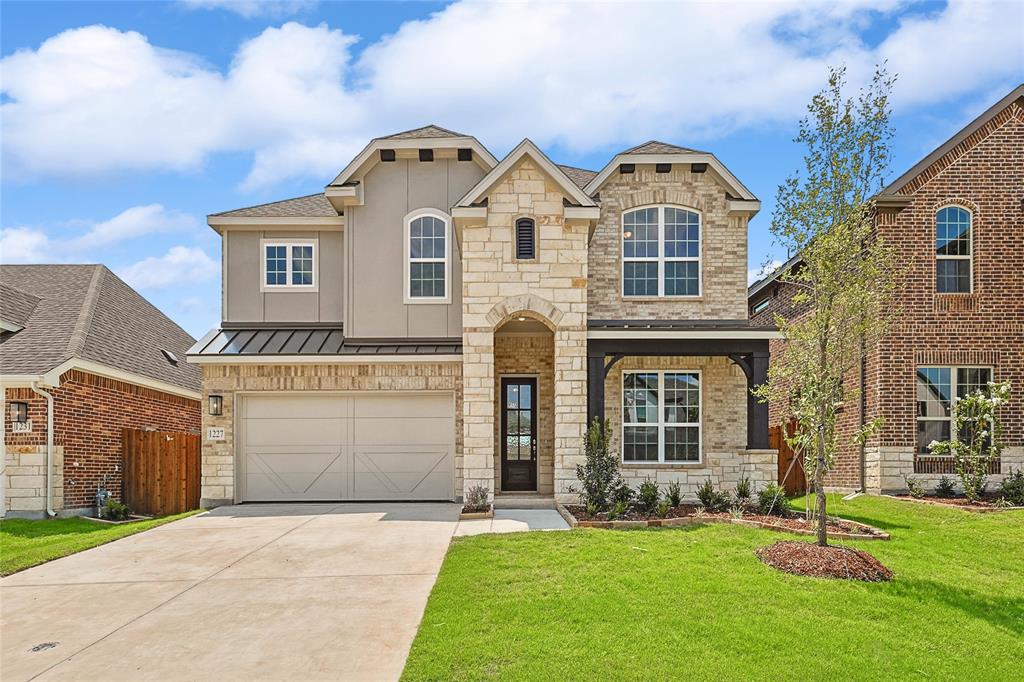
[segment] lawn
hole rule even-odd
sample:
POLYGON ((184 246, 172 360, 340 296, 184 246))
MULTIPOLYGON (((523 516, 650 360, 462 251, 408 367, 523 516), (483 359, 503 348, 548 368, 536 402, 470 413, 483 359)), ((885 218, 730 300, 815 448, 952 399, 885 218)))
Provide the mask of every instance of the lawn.
POLYGON ((731 525, 690 526, 673 529, 621 531, 595 530, 479 536, 454 540, 431 596, 404 672, 404 679, 728 679, 960 679, 1021 680, 1024 667, 1024 511, 984 514, 873 497, 844 501, 830 498, 830 512, 888 530, 893 540, 850 543, 875 554, 896 573, 891 583, 872 584, 798 577, 780 573, 758 562, 753 550, 780 539, 798 537, 731 525))
POLYGON ((143 531, 190 515, 197 512, 187 512, 182 514, 118 525, 107 525, 80 518, 41 520, 7 519, 0 521, 0 575, 6 575, 143 531))

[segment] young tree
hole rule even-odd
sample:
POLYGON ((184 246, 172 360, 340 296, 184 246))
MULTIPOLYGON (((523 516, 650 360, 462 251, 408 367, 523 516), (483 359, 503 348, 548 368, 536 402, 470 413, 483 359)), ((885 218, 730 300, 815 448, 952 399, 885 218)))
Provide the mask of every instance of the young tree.
MULTIPOLYGON (((891 136, 889 95, 894 80, 880 67, 869 84, 854 97, 845 97, 845 69, 830 69, 827 87, 813 96, 795 141, 805 146, 804 170, 788 177, 780 187, 770 229, 777 242, 801 257, 801 264, 779 278, 795 285, 794 308, 800 311, 789 319, 775 317, 785 344, 783 351, 772 358, 767 383, 754 390, 761 401, 778 401, 788 406, 785 420, 796 419, 795 434, 785 436, 790 446, 804 457, 806 471, 814 485, 817 544, 827 546, 824 478, 840 445, 836 427, 837 413, 843 403, 855 404, 857 388, 843 383, 843 378, 858 368, 864 355, 875 345, 895 315, 891 305, 895 265, 893 253, 874 231, 872 198, 879 190, 889 162, 891 136)), ((880 424, 876 422, 862 426, 856 438, 863 442, 880 424)))

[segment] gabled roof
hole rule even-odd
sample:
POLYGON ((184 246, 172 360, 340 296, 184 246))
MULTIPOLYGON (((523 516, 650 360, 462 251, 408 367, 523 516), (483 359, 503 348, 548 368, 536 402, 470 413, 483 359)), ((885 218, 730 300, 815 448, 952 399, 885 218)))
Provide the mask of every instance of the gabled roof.
POLYGON ((597 203, 572 180, 563 168, 555 164, 528 138, 524 138, 515 148, 456 203, 456 207, 468 208, 481 201, 490 189, 525 156, 530 156, 565 192, 578 206, 594 207, 597 203))
POLYGON ((598 172, 565 165, 559 163, 558 166, 574 183, 582 189, 597 175, 598 172))
POLYGON ((337 217, 338 213, 327 199, 323 191, 315 194, 272 202, 212 214, 208 217, 337 217))
MULTIPOLYGON (((24 320, 22 330, 0 335, 0 375, 43 375, 73 359, 88 361, 128 374, 147 378, 196 393, 200 392, 200 371, 185 362, 185 353, 195 340, 103 265, 2 265, 0 269, 0 279, 4 293, 14 290, 19 300, 15 307, 34 301, 24 320), (178 363, 171 362, 162 351, 169 351, 178 357, 178 363)), ((4 294, 5 306, 10 303, 4 294)))
POLYGON ((663 154, 686 153, 709 153, 702 151, 670 144, 655 140, 651 140, 621 152, 621 154, 663 154))
POLYGON ((1004 110, 1017 101, 1019 106, 1024 107, 1024 84, 1021 84, 989 108, 961 130, 884 188, 879 194, 879 199, 898 195, 903 188, 947 154, 988 123, 1004 110))
POLYGON ((378 139, 421 139, 470 137, 470 136, 452 131, 432 124, 422 127, 400 132, 385 136, 378 139))

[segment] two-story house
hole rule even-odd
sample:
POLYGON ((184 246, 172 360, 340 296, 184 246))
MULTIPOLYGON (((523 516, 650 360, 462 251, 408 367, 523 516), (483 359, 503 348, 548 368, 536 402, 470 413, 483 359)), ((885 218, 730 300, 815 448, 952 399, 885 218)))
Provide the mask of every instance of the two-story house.
MULTIPOLYGON (((838 456, 828 481, 833 487, 886 493, 906 490, 905 476, 913 476, 932 488, 944 474, 956 478, 952 458, 933 456, 927 446, 934 440, 949 440, 956 399, 995 381, 1011 381, 1011 399, 1002 411, 1004 452, 990 467, 993 483, 1014 469, 1024 469, 1024 88, 1022 84, 881 191, 876 198, 876 232, 898 252, 902 263, 897 290, 898 321, 848 381, 860 388, 861 398, 843 409, 837 428, 847 436, 875 417, 882 418, 882 430, 862 446, 848 444, 838 456)), ((756 325, 773 325, 776 313, 790 320, 802 312, 793 303, 794 285, 779 279, 781 274, 801 264, 796 256, 770 276, 749 287, 750 318, 756 325)), ((784 404, 770 405, 770 422, 777 425, 784 417, 784 404)))
POLYGON ((767 406, 756 404, 747 390, 766 377, 771 330, 751 328, 746 315, 747 221, 760 209, 758 199, 712 154, 653 141, 621 152, 598 172, 557 165, 527 139, 499 162, 476 138, 431 126, 372 140, 321 193, 208 216, 223 242, 223 322, 190 350, 189 359, 204 369, 203 500, 208 505, 245 501, 326 500, 458 500, 470 486, 483 485, 497 496, 531 494, 543 500, 572 499, 589 420, 609 419, 623 473, 631 480, 680 481, 690 495, 705 478, 729 488, 742 476, 760 484, 775 479, 775 454, 767 445, 767 406))

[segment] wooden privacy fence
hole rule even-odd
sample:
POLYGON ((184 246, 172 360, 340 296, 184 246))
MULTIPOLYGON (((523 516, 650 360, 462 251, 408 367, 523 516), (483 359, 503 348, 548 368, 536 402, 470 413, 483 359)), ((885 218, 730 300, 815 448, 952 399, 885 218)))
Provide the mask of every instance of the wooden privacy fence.
MULTIPOLYGON (((787 495, 796 495, 806 493, 806 476, 802 459, 789 446, 783 437, 781 425, 769 428, 769 446, 778 451, 777 470, 778 482, 784 489, 787 495)), ((788 427, 791 434, 795 426, 795 422, 791 422, 788 427)))
POLYGON ((124 463, 123 486, 123 499, 133 513, 149 515, 161 515, 172 514, 199 508, 200 500, 200 458, 199 435, 177 432, 122 429, 124 463))

